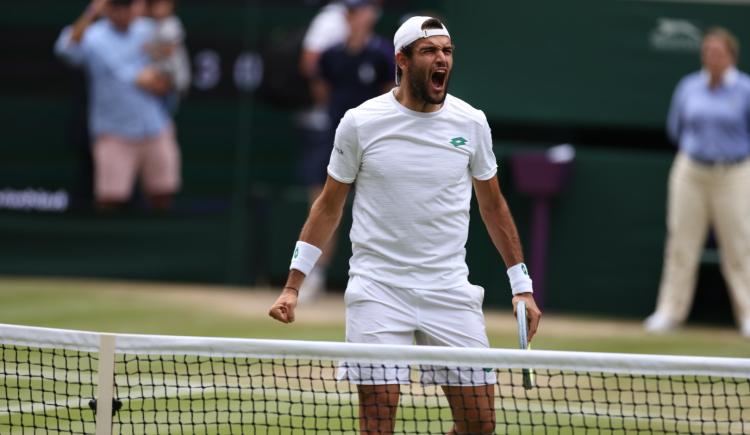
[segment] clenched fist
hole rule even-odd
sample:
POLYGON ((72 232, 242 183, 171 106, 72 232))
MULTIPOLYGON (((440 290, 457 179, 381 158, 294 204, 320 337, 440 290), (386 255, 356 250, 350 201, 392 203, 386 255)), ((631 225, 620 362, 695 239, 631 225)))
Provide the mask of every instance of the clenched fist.
POLYGON ((291 287, 285 287, 280 295, 271 307, 269 311, 269 315, 280 322, 286 323, 290 323, 294 321, 295 315, 294 311, 298 301, 298 290, 291 287))

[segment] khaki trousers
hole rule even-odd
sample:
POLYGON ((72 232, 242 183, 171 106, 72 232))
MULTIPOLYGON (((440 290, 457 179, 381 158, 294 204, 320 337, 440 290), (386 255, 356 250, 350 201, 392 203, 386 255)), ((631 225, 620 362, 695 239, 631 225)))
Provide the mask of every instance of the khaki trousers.
POLYGON ((657 304, 657 312, 676 322, 682 322, 687 319, 694 297, 698 266, 709 228, 713 226, 718 240, 722 273, 729 288, 735 316, 738 321, 750 320, 750 159, 736 164, 707 166, 694 161, 679 152, 670 171, 667 218, 667 236, 664 265, 657 304))

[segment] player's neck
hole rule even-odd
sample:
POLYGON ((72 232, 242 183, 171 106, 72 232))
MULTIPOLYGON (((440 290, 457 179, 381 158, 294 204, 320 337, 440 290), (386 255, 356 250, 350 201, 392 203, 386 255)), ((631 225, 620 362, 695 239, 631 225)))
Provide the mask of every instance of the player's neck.
POLYGON ((443 103, 438 104, 430 103, 414 95, 409 86, 402 82, 401 85, 394 89, 394 96, 399 103, 405 107, 413 111, 426 113, 435 112, 441 109, 443 105, 443 103))

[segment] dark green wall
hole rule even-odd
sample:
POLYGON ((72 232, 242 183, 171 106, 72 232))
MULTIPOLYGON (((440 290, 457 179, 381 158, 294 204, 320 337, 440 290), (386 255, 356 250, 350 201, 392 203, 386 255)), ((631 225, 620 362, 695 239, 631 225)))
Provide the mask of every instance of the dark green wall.
MULTIPOLYGON (((698 46, 702 31, 711 26, 720 25, 727 27, 746 45, 750 38, 750 6, 745 2, 619 1, 614 0, 574 0, 570 1, 472 1, 469 8, 467 2, 444 2, 452 36, 457 47, 454 92, 486 111, 489 119, 582 126, 662 127, 673 88, 683 75, 700 68, 698 46)), ((740 67, 750 67, 747 56, 741 57, 740 67)))

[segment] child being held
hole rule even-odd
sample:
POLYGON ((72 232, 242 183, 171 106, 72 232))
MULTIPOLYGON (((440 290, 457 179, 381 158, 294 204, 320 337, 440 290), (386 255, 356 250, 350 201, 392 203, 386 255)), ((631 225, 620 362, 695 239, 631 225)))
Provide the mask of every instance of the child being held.
POLYGON ((167 97, 167 105, 172 112, 176 111, 180 97, 185 97, 191 84, 190 65, 187 50, 184 43, 185 37, 185 31, 180 19, 175 14, 176 0, 147 0, 147 15, 154 19, 156 24, 155 39, 146 48, 159 70, 169 78, 172 84, 172 92, 167 97))

